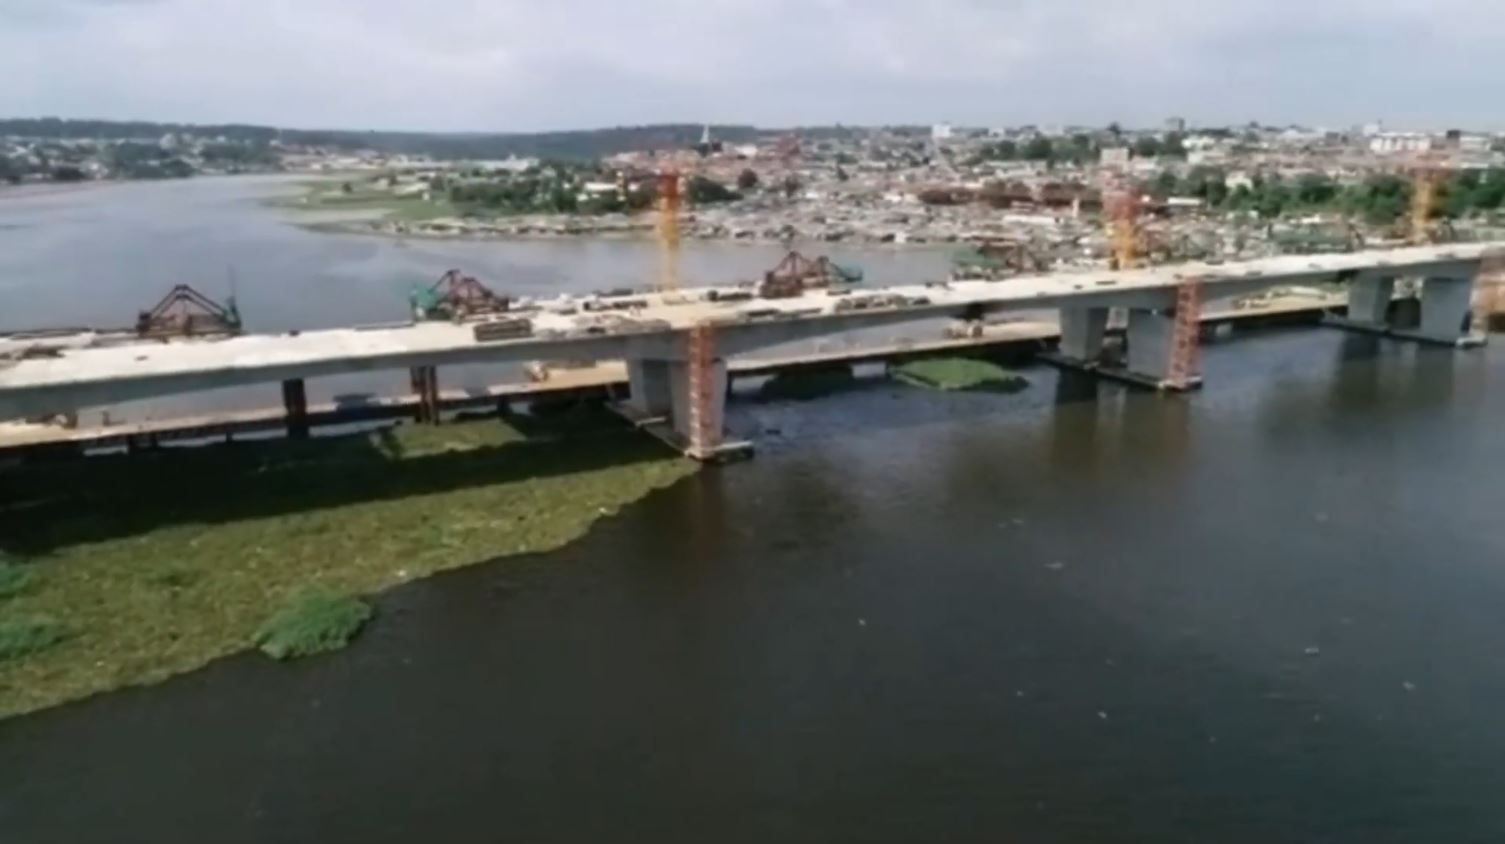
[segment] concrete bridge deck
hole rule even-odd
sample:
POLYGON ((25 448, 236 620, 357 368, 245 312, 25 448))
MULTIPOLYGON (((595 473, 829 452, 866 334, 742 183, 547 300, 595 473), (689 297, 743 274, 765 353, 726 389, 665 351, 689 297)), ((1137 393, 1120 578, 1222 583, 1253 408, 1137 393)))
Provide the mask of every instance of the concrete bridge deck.
MULTIPOLYGON (((266 407, 250 410, 212 412, 72 428, 52 423, 0 422, 0 453, 21 453, 39 448, 105 448, 164 442, 215 439, 282 430, 287 426, 287 411, 281 407, 266 407)), ((740 377, 765 376, 792 369, 882 361, 941 354, 976 354, 1000 347, 1052 343, 1061 337, 1057 321, 1024 318, 988 325, 975 336, 921 339, 897 337, 885 343, 819 350, 798 355, 740 357, 728 363, 729 375, 740 377)), ((621 394, 630 386, 625 361, 607 361, 588 366, 552 369, 546 380, 499 383, 480 389, 443 389, 438 396, 441 406, 449 410, 496 406, 500 403, 562 395, 621 394)), ((1233 308, 1209 310, 1202 314, 1203 324, 1282 321, 1292 318, 1315 321, 1318 316, 1346 306, 1346 295, 1313 292, 1290 294, 1233 308)), ((420 399, 410 394, 365 397, 359 402, 323 402, 309 405, 306 411, 310 426, 341 425, 359 422, 413 417, 420 399)))
POLYGON ((63 341, 11 340, 0 346, 0 356, 20 343, 55 348, 54 353, 0 363, 0 418, 13 418, 189 391, 371 370, 546 359, 597 360, 674 357, 674 336, 702 322, 717 325, 720 352, 729 357, 777 344, 860 328, 981 311, 1098 307, 1164 308, 1171 305, 1176 287, 1189 279, 1200 279, 1209 298, 1245 295, 1274 286, 1311 284, 1362 275, 1472 277, 1490 244, 1455 244, 1335 255, 1287 256, 1224 265, 1188 264, 1118 272, 1090 271, 1014 278, 1003 282, 951 282, 862 289, 845 294, 820 289, 789 299, 716 300, 735 288, 707 288, 616 297, 566 297, 542 303, 530 316, 534 332, 532 337, 486 342, 476 340, 471 324, 429 323, 348 328, 207 340, 129 343, 82 347, 63 341), (619 307, 616 324, 605 324, 601 311, 583 312, 588 302, 595 308, 619 307))

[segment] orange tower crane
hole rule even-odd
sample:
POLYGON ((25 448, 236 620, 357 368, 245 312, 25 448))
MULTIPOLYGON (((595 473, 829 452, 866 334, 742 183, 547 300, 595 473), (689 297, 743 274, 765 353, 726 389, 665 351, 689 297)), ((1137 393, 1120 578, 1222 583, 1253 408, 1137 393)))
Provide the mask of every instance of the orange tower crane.
POLYGON ((1110 171, 1106 177, 1102 194, 1110 244, 1110 263, 1114 269, 1132 269, 1140 264, 1139 221, 1140 201, 1132 182, 1119 173, 1110 171))
POLYGON ((1436 205, 1438 174, 1434 168, 1424 164, 1416 168, 1411 199, 1409 241, 1414 244, 1424 244, 1433 241, 1431 221, 1436 205))
POLYGON ((658 206, 659 210, 658 231, 660 250, 660 273, 658 288, 664 291, 677 290, 680 286, 680 214, 683 202, 681 175, 677 168, 671 166, 660 171, 658 179, 658 206))

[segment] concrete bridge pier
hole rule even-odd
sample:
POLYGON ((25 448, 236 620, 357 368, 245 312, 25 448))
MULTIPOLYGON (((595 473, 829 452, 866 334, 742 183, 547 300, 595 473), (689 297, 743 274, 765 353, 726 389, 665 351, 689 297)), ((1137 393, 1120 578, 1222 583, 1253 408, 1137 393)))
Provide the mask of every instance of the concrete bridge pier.
POLYGON ((642 358, 628 360, 629 398, 615 406, 616 410, 635 424, 690 457, 701 460, 716 461, 744 455, 751 451, 750 443, 725 439, 725 411, 730 380, 726 361, 720 357, 697 361, 692 357, 687 359, 664 359, 642 358))
POLYGON ((436 366, 418 366, 410 368, 410 379, 412 388, 418 400, 414 416, 417 422, 437 425, 440 421, 439 389, 436 366))
POLYGON ((306 439, 309 435, 309 428, 306 392, 304 379, 296 378, 283 381, 281 385, 283 402, 286 415, 286 429, 288 439, 306 439))
POLYGON ((1457 347, 1463 347, 1482 344, 1486 338, 1482 332, 1475 333, 1468 324, 1475 283, 1474 276, 1429 276, 1423 280, 1419 299, 1420 317, 1418 325, 1396 324, 1391 317, 1396 280, 1393 275, 1365 274, 1351 282, 1347 317, 1328 317, 1326 323, 1346 329, 1457 347))
POLYGON ((669 361, 638 358, 627 360, 629 391, 626 405, 632 411, 637 422, 644 423, 657 419, 666 419, 673 409, 669 361))
POLYGON ((670 386, 672 398, 671 420, 675 434, 689 446, 688 452, 697 457, 708 456, 720 448, 724 438, 725 418, 728 378, 726 361, 718 358, 710 361, 699 376, 692 372, 693 362, 677 361, 670 363, 670 386))
MULTIPOLYGON (((1047 361, 1063 367, 1091 372, 1106 377, 1140 386, 1164 390, 1189 390, 1200 386, 1200 377, 1194 372, 1177 371, 1178 347, 1183 357, 1195 358, 1196 336, 1180 337, 1186 328, 1178 323, 1174 309, 1139 307, 1112 309, 1105 307, 1083 308, 1062 308, 1060 317, 1061 335, 1057 352, 1041 355, 1047 361), (1104 358, 1104 339, 1112 310, 1122 310, 1125 315, 1124 339, 1125 355, 1121 361, 1113 362, 1104 358)), ((1191 364, 1182 362, 1183 369, 1191 364)))
POLYGON ((1469 319, 1475 284, 1473 276, 1458 277, 1428 277, 1423 282, 1421 298, 1421 322, 1415 338, 1455 346, 1478 345, 1484 342, 1485 334, 1474 335, 1469 319))
POLYGON ((1347 320, 1357 326, 1362 325, 1382 329, 1387 326, 1389 309, 1394 296, 1396 280, 1393 276, 1366 276, 1355 280, 1350 287, 1347 320))
POLYGON ((1125 337, 1126 353, 1125 366, 1126 374, 1146 379, 1150 386, 1158 387, 1170 378, 1175 326, 1173 315, 1158 310, 1134 309, 1129 312, 1125 337))
POLYGON ((1103 351, 1103 341, 1109 318, 1109 308, 1102 307, 1084 308, 1062 308, 1060 314, 1061 334, 1058 349, 1059 354, 1062 358, 1076 361, 1083 365, 1098 363, 1103 351))

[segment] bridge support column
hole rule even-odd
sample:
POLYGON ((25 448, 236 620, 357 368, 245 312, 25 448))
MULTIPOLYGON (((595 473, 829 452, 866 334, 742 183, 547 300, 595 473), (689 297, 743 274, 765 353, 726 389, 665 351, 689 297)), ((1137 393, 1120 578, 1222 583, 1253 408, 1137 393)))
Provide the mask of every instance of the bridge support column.
POLYGON ((1061 335, 1058 350, 1061 357, 1086 364, 1095 362, 1101 357, 1104 334, 1108 323, 1109 309, 1104 307, 1085 308, 1062 308, 1060 314, 1061 335))
POLYGON ((1428 277, 1423 281, 1419 300, 1393 300, 1397 280, 1392 276, 1370 276, 1357 279, 1351 283, 1347 318, 1328 318, 1327 323, 1343 328, 1400 338, 1460 347, 1484 343, 1484 334, 1472 332, 1468 323, 1475 283, 1473 277, 1428 277), (1412 309, 1410 318, 1394 315, 1396 305, 1409 305, 1412 309), (1418 304, 1420 311, 1419 325, 1415 320, 1415 309, 1418 304))
POLYGON ((629 385, 629 396, 626 403, 632 412, 642 420, 667 417, 674 406, 671 392, 670 362, 662 360, 632 359, 627 362, 629 385))
POLYGON ((1470 339, 1469 317, 1474 289, 1474 279, 1470 277, 1429 277, 1424 280, 1421 296, 1421 325, 1415 334, 1417 338, 1455 346, 1466 344, 1470 339))
POLYGON ((414 416, 417 422, 430 424, 438 424, 440 420, 439 391, 436 366, 418 366, 410 369, 411 384, 418 401, 414 416))
POLYGON ((717 453, 723 441, 728 376, 725 360, 715 359, 709 361, 697 372, 697 365, 692 361, 670 363, 672 405, 671 422, 675 434, 687 445, 686 454, 697 459, 709 459, 717 453))
POLYGON ((1170 378, 1173 346, 1175 339, 1175 321, 1172 315, 1160 311, 1135 309, 1129 312, 1125 340, 1127 353, 1125 363, 1127 374, 1141 378, 1158 386, 1170 378))
POLYGON ((1350 287, 1347 315, 1348 322, 1358 325, 1371 326, 1382 329, 1387 325, 1389 308, 1393 299, 1396 279, 1387 275, 1386 277, 1366 277, 1355 280, 1350 287))
POLYGON ((305 383, 302 378, 285 380, 281 383, 282 395, 286 416, 286 430, 289 439, 306 439, 309 435, 309 429, 305 383))
POLYGON ((1064 308, 1061 313, 1061 338, 1058 352, 1040 355, 1043 360, 1067 368, 1092 372, 1105 377, 1159 390, 1185 391, 1200 387, 1199 348, 1202 284, 1194 278, 1176 287, 1174 306, 1169 308, 1064 308), (1124 311, 1124 359, 1120 361, 1105 359, 1103 341, 1108 324, 1118 310, 1124 311))
POLYGON ((642 429, 698 461, 720 461, 750 455, 752 443, 725 439, 725 412, 731 381, 725 359, 717 354, 715 331, 710 325, 698 325, 686 332, 682 349, 676 349, 665 358, 632 359, 628 361, 630 395, 625 401, 610 406, 642 429))

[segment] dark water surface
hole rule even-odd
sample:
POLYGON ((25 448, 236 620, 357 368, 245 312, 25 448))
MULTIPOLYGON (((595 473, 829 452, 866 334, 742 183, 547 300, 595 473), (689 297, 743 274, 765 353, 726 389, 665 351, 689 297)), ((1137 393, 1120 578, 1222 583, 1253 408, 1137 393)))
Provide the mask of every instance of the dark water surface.
POLYGON ((247 654, 150 689, 130 690, 0 724, 0 841, 31 842, 956 841, 1497 841, 1505 838, 1505 519, 1505 443, 1497 424, 1505 397, 1505 349, 1458 353, 1315 330, 1249 336, 1207 350, 1203 393, 1168 399, 1031 369, 1032 389, 1015 396, 945 395, 886 385, 815 402, 735 405, 731 422, 761 445, 755 461, 704 473, 633 506, 558 553, 480 566, 404 587, 381 600, 379 620, 349 651, 288 666, 247 654))

